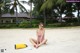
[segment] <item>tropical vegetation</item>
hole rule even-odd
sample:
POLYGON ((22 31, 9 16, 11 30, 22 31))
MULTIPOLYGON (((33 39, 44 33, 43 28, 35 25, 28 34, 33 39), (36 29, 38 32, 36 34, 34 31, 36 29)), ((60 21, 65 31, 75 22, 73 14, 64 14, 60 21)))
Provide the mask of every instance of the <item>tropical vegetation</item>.
POLYGON ((71 2, 73 3, 69 2, 66 2, 66 0, 29 0, 28 2, 24 1, 14 0, 12 4, 11 1, 12 0, 0 0, 0 18, 2 14, 7 13, 14 14, 16 10, 16 22, 18 18, 17 17, 17 9, 18 11, 17 6, 19 5, 20 10, 21 8, 21 12, 25 12, 30 14, 30 22, 28 21, 24 22, 24 21, 18 24, 21 24, 17 26, 20 26, 18 27, 32 26, 33 27, 34 26, 38 26, 36 25, 40 22, 43 22, 45 26, 52 26, 53 28, 54 24, 56 26, 67 26, 80 25, 80 2, 73 2, 75 3, 71 2), (26 9, 20 2, 30 5, 30 11, 29 13, 26 9), (77 17, 75 17, 74 12, 77 12, 77 17), (32 3, 34 6, 33 11, 32 8, 32 3), (33 17, 37 18, 35 20, 31 18, 33 17), (27 25, 26 24, 25 26, 26 22, 28 22, 27 25), (12 8, 9 7, 12 6, 12 8), (62 16, 65 15, 64 17, 62 16), (5 9, 6 7, 6 11, 5 9), (29 22, 29 26, 28 24, 29 22))

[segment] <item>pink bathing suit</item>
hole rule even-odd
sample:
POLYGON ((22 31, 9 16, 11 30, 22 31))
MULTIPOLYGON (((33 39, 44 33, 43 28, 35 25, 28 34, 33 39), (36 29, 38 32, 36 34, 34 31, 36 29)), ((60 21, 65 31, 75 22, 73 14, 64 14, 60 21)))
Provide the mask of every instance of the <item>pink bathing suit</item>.
POLYGON ((44 39, 44 37, 42 33, 43 32, 38 32, 38 39, 40 43, 41 36, 43 36, 41 41, 41 43, 44 39))

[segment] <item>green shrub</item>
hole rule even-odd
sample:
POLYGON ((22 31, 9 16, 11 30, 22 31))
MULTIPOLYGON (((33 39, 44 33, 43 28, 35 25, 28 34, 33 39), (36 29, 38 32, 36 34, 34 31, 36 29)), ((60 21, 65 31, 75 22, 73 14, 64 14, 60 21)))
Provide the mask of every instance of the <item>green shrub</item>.
POLYGON ((6 25, 0 24, 0 28, 4 28, 5 26, 6 25))
POLYGON ((8 24, 4 27, 8 28, 13 27, 9 24, 8 24))
POLYGON ((38 20, 32 20, 32 25, 33 27, 37 27, 40 21, 38 20))
POLYGON ((12 23, 2 23, 1 25, 0 23, 0 28, 13 28, 18 27, 18 24, 12 23))
POLYGON ((37 24, 41 21, 38 20, 32 20, 32 24, 37 24))
POLYGON ((20 28, 25 28, 30 27, 30 22, 28 21, 22 21, 19 25, 20 28))

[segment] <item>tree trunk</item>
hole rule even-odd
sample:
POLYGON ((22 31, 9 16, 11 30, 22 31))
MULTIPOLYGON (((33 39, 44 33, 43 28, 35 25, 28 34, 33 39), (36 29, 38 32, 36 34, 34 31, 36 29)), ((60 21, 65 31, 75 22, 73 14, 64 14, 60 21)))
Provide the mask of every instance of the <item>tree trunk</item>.
MULTIPOLYGON (((43 13, 44 17, 44 26, 46 26, 46 13, 45 15, 46 11, 45 10, 47 9, 44 9, 43 13)), ((45 1, 47 0, 43 0, 43 4, 45 1)))
POLYGON ((44 26, 46 26, 46 20, 45 9, 43 13, 44 15, 44 26))
POLYGON ((60 22, 62 25, 62 13, 60 13, 60 22))
POLYGON ((78 19, 78 23, 80 26, 79 22, 80 24, 79 12, 79 6, 78 8, 77 12, 78 10, 78 16, 77 14, 78 19))
POLYGON ((30 26, 32 26, 32 3, 30 3, 30 26))
POLYGON ((62 26, 62 11, 61 13, 62 9, 61 11, 62 6, 60 6, 60 22, 62 26))
POLYGON ((1 13, 1 7, 0 10, 0 19, 2 14, 1 13))
MULTIPOLYGON (((72 7, 71 7, 71 20, 72 22, 71 23, 73 23, 74 21, 73 22, 72 7)), ((72 5, 71 5, 72 6, 72 5)))
POLYGON ((16 24, 18 24, 18 15, 17 10, 17 6, 15 7, 16 9, 16 24))
POLYGON ((0 13, 0 17, 1 19, 1 15, 0 13))

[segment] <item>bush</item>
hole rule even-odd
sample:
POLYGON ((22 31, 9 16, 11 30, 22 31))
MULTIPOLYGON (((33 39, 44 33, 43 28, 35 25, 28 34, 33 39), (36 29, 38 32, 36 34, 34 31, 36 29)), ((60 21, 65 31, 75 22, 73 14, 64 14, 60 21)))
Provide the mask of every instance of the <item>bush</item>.
POLYGON ((4 23, 2 24, 0 24, 0 28, 13 28, 18 27, 18 24, 12 23, 6 23, 8 24, 4 23))
POLYGON ((0 28, 5 28, 5 25, 1 24, 0 23, 0 28))
POLYGON ((28 21, 22 21, 19 25, 20 28, 26 28, 30 27, 30 22, 28 21))
POLYGON ((32 20, 32 24, 39 24, 40 21, 38 20, 32 20))
POLYGON ((33 27, 37 27, 40 21, 38 20, 32 20, 32 25, 33 27))

